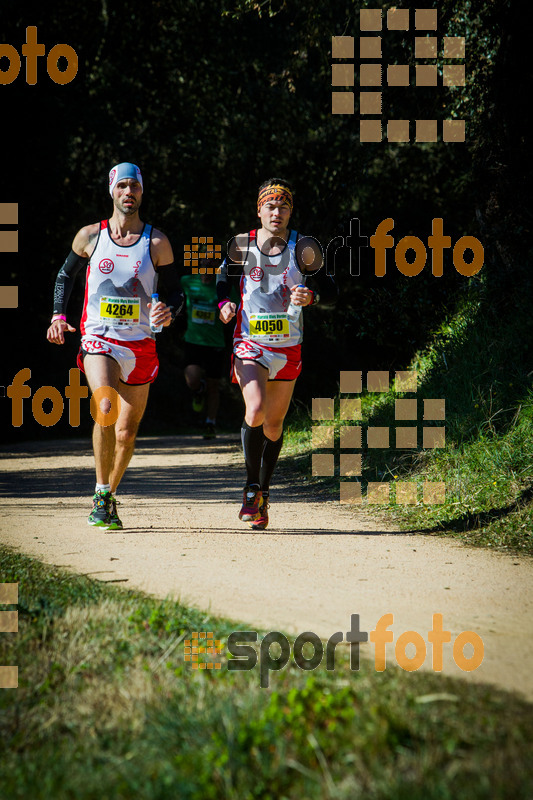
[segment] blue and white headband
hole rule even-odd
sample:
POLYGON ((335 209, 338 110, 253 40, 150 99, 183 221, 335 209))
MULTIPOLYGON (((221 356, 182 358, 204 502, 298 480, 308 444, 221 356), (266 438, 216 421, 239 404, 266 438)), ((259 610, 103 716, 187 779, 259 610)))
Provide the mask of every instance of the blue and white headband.
POLYGON ((123 162, 116 165, 110 170, 109 177, 109 191, 111 196, 113 196, 113 190, 119 180, 128 179, 133 179, 138 181, 143 189, 143 180, 139 167, 132 163, 128 162, 123 162))

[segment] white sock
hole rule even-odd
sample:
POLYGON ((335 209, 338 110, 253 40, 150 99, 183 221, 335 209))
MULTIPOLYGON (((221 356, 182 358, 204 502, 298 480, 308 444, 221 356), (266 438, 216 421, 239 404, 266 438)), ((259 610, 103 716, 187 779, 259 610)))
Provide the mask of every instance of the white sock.
POLYGON ((102 484, 96 483, 95 489, 95 493, 97 492, 104 493, 110 491, 110 484, 102 484))

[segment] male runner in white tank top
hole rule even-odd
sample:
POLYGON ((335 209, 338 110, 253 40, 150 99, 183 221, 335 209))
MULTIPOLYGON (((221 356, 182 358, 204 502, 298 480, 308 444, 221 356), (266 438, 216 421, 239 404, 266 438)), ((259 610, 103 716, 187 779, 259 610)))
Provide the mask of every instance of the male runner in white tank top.
POLYGON ((288 229, 293 206, 292 190, 287 182, 272 177, 259 187, 257 213, 262 225, 258 230, 236 236, 232 241, 217 281, 221 321, 226 323, 236 316, 232 369, 232 378, 241 388, 246 408, 241 434, 247 473, 247 479, 239 519, 250 522, 254 530, 264 530, 268 524, 269 490, 270 480, 282 446, 284 419, 288 410, 296 380, 301 370, 301 343, 303 335, 303 313, 296 319, 288 313, 290 303, 297 306, 307 306, 318 302, 320 295, 305 286, 306 274, 316 274, 319 279, 318 289, 326 301, 336 295, 336 288, 332 281, 318 272, 323 263, 321 249, 316 241, 288 229), (230 276, 240 272, 241 301, 238 308, 229 298, 230 276))
MULTIPOLYGON (((83 227, 74 238, 72 250, 57 276, 54 295, 54 310, 47 337, 51 343, 64 344, 64 332, 76 331, 66 320, 66 308, 76 275, 87 264, 85 296, 80 325, 82 336, 78 367, 85 372, 92 394, 101 387, 112 387, 120 396, 120 412, 115 425, 94 425, 93 444, 96 466, 96 484, 92 510, 87 523, 107 529, 119 529, 123 527, 117 513, 114 494, 133 453, 137 431, 146 406, 150 386, 159 371, 154 336, 150 328, 151 295, 162 281, 168 305, 159 300, 152 311, 154 325, 169 326, 184 303, 170 243, 165 234, 142 222, 139 213, 143 190, 142 174, 136 165, 124 161, 109 172, 109 190, 115 207, 111 219, 83 227)), ((111 400, 104 397, 99 403, 101 414, 109 413, 111 400)))

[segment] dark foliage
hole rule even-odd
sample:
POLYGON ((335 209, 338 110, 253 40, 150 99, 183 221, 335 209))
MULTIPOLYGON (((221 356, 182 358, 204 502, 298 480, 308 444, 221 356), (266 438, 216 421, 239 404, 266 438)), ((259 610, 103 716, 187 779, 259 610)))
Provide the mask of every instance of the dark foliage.
MULTIPOLYGON (((45 383, 63 388, 78 345, 73 340, 61 350, 45 343, 55 276, 78 228, 111 213, 106 186, 107 169, 118 160, 133 160, 141 165, 146 180, 142 214, 169 234, 177 259, 192 235, 213 235, 219 243, 255 223, 256 187, 271 173, 285 176, 295 188, 295 227, 318 238, 325 246, 336 236, 347 236, 351 218, 360 218, 362 235, 371 236, 382 219, 393 218, 395 241, 412 234, 427 242, 433 218, 441 217, 452 244, 463 235, 477 236, 485 245, 486 263, 481 274, 493 302, 512 306, 530 293, 531 211, 527 196, 531 175, 523 108, 532 80, 521 4, 500 0, 445 0, 439 4, 439 52, 443 35, 466 35, 466 87, 383 87, 383 107, 388 117, 406 119, 465 118, 468 136, 465 144, 360 144, 356 87, 356 116, 331 115, 331 35, 355 35, 357 76, 359 4, 312 0, 302 5, 290 2, 131 0, 126 6, 112 0, 77 5, 68 0, 37 4, 4 0, 2 40, 21 50, 27 25, 35 25, 47 51, 58 42, 68 42, 79 54, 79 74, 68 86, 57 86, 46 76, 45 59, 40 59, 37 86, 24 82, 24 67, 15 83, 0 87, 3 106, 3 199, 20 202, 20 254, 2 258, 4 269, 20 287, 20 309, 4 312, 16 335, 3 384, 22 366, 32 368, 32 388, 45 383)), ((456 301, 468 280, 455 271, 449 250, 442 279, 431 276, 430 261, 416 279, 399 274, 390 250, 386 277, 374 276, 373 251, 362 248, 361 275, 350 275, 347 249, 339 251, 335 270, 342 296, 335 314, 313 311, 308 313, 305 349, 307 368, 296 390, 301 398, 335 391, 340 368, 392 368, 405 365, 456 301)), ((152 391, 152 410, 169 409, 169 396, 184 396, 178 332, 162 334, 159 347, 167 374, 152 391)), ((414 63, 414 31, 383 33, 383 63, 414 63)), ((72 321, 77 328, 82 297, 81 280, 71 300, 72 321)))

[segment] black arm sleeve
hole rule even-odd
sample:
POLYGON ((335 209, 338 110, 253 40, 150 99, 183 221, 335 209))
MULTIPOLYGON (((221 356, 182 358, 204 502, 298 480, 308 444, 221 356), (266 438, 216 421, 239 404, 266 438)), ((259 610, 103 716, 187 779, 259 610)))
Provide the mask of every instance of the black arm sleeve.
POLYGON ((326 274, 322 249, 319 242, 312 237, 306 236, 302 236, 298 238, 295 250, 295 257, 300 270, 307 277, 306 284, 313 292, 315 296, 312 305, 318 305, 323 308, 333 308, 338 299, 338 288, 331 276, 326 274), (305 267, 305 263, 300 263, 300 258, 303 262, 303 252, 309 246, 315 253, 313 263, 305 267))
POLYGON ((81 256, 71 250, 60 270, 56 279, 54 290, 53 315, 58 314, 66 315, 67 306, 74 284, 76 276, 81 269, 88 263, 89 259, 81 256))
POLYGON ((233 261, 227 257, 220 266, 220 273, 218 273, 216 285, 217 297, 219 303, 230 298, 230 294, 233 287, 238 285, 240 273, 242 275, 242 264, 233 261))
POLYGON ((157 273, 159 277, 158 284, 158 291, 161 290, 165 299, 166 304, 171 308, 172 322, 181 311, 185 301, 185 297, 182 289, 178 272, 175 262, 157 267, 157 273))

